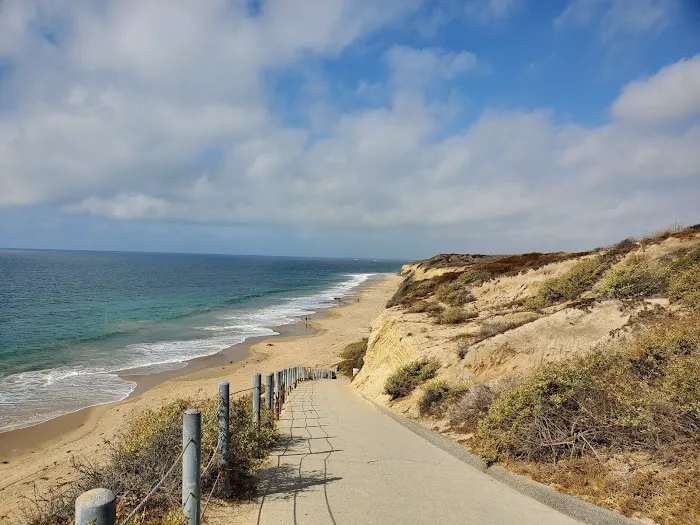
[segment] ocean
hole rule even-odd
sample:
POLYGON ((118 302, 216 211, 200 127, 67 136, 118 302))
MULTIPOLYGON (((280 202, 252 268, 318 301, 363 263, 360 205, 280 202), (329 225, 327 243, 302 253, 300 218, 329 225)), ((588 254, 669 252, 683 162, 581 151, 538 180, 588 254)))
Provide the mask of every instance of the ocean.
POLYGON ((188 360, 212 354, 252 337, 276 335, 272 327, 289 324, 331 306, 374 274, 397 272, 402 262, 342 259, 107 252, 0 250, 0 432, 30 426, 82 408, 122 400, 132 392, 136 384, 118 377, 118 372, 146 366, 142 373, 154 373, 184 367, 188 360))

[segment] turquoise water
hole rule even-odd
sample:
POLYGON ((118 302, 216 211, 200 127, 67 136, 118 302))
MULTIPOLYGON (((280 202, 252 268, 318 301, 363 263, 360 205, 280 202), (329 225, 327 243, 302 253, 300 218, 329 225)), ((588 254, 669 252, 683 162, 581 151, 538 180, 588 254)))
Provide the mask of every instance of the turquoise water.
POLYGON ((121 400, 133 390, 135 383, 118 378, 117 372, 145 366, 150 374, 183 366, 187 360, 212 354, 254 336, 275 335, 271 327, 283 325, 333 305, 336 299, 348 295, 372 274, 396 272, 402 263, 385 261, 206 255, 0 250, 0 431, 29 426, 89 406, 121 400))

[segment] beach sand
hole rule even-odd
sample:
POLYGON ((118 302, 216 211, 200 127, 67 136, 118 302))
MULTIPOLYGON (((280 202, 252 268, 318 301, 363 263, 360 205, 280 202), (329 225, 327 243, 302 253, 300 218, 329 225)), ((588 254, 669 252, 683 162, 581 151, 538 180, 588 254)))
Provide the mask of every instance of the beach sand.
POLYGON ((282 329, 283 335, 256 339, 233 347, 213 356, 192 361, 187 368, 154 376, 125 376, 139 382, 135 392, 124 401, 86 409, 31 427, 0 434, 0 522, 14 523, 23 498, 34 493, 34 485, 41 494, 50 486, 56 487, 72 477, 71 460, 73 456, 99 458, 107 448, 106 442, 122 430, 134 413, 146 407, 154 407, 178 398, 216 395, 219 380, 227 379, 233 392, 251 387, 254 372, 263 374, 298 364, 309 366, 328 366, 338 363, 340 351, 348 344, 368 336, 372 319, 381 313, 402 279, 395 275, 384 275, 370 280, 340 306, 327 310, 310 320, 282 329))

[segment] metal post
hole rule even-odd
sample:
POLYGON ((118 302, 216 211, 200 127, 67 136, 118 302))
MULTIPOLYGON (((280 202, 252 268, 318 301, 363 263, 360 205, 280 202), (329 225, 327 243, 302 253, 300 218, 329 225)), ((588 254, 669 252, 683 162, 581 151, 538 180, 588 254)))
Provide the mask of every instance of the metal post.
POLYGON ((272 407, 273 399, 272 395, 273 381, 273 375, 274 374, 270 373, 266 375, 265 396, 265 404, 268 410, 272 410, 273 406, 272 407))
POLYGON ((281 393, 280 384, 281 372, 276 370, 275 375, 275 393, 274 400, 275 398, 274 416, 275 420, 279 420, 279 416, 281 408, 281 393))
POLYGON ((230 480, 231 476, 229 460, 229 422, 230 418, 229 403, 229 384, 226 380, 219 383, 219 394, 220 398, 219 409, 219 441, 221 445, 221 451, 220 468, 224 470, 224 497, 230 497, 230 480))
POLYGON ((110 490, 102 488, 97 488, 85 492, 76 498, 75 503, 75 525, 115 525, 116 521, 116 501, 114 493, 110 490))
POLYGON ((253 397, 253 421, 255 428, 259 428, 260 424, 260 401, 261 379, 261 374, 257 372, 254 376, 253 397))
POLYGON ((200 476, 201 444, 201 411, 197 409, 187 409, 183 418, 183 447, 184 453, 182 457, 182 505, 183 511, 188 518, 187 525, 200 525, 200 501, 201 497, 200 476))

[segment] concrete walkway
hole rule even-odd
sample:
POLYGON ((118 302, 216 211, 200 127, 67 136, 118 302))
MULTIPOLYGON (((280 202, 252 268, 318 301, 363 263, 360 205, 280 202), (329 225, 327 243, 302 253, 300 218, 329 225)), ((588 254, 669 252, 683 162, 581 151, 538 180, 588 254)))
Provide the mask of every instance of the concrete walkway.
POLYGON ((291 395, 280 420, 281 446, 273 453, 271 466, 265 471, 261 484, 262 496, 258 506, 242 517, 245 524, 466 524, 573 525, 579 522, 521 494, 462 462, 383 414, 351 388, 345 379, 304 382, 291 395))

